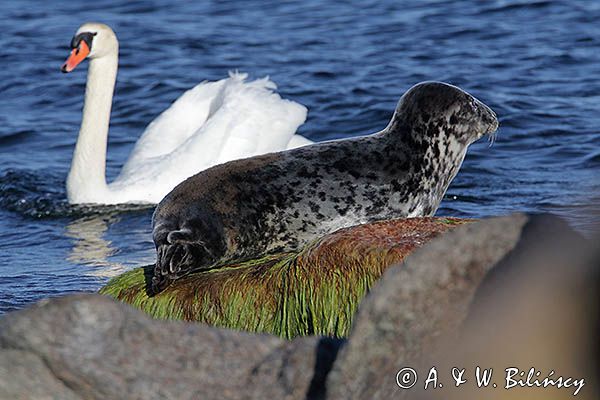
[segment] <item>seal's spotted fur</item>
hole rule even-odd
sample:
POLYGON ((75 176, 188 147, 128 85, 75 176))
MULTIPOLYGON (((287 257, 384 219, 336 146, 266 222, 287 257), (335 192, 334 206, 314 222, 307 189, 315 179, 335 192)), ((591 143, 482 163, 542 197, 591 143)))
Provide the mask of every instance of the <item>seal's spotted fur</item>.
POLYGON ((426 82, 414 86, 403 96, 389 125, 381 132, 363 137, 320 143, 292 150, 230 162, 199 173, 183 182, 160 202, 153 217, 153 235, 158 254, 151 288, 156 294, 172 281, 194 270, 213 268, 222 263, 253 258, 265 253, 292 250, 337 229, 368 222, 401 217, 431 216, 435 213, 443 196, 462 163, 468 145, 484 135, 493 133, 498 125, 495 114, 486 106, 459 88, 439 82, 426 82))

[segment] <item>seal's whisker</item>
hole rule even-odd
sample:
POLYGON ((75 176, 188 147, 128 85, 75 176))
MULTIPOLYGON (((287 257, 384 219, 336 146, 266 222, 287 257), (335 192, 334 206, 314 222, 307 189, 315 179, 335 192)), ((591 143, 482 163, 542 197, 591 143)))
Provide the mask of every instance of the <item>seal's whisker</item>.
POLYGON ((492 147, 496 140, 497 132, 498 131, 496 131, 489 134, 488 135, 489 146, 487 147, 492 147))

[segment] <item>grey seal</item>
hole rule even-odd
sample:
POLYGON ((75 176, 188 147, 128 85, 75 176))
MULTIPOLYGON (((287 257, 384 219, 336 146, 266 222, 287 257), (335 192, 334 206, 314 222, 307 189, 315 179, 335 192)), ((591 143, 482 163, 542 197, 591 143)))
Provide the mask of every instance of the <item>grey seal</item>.
POLYGON ((459 170, 469 145, 486 134, 492 135, 498 127, 496 115, 491 109, 460 88, 440 82, 424 82, 414 86, 403 95, 388 126, 380 132, 365 136, 319 143, 291 150, 228 162, 203 171, 181 183, 159 203, 153 216, 153 239, 158 253, 150 293, 158 293, 175 280, 193 271, 216 268, 222 264, 245 260, 269 253, 290 251, 341 228, 391 218, 430 216, 435 213, 450 183, 459 170))

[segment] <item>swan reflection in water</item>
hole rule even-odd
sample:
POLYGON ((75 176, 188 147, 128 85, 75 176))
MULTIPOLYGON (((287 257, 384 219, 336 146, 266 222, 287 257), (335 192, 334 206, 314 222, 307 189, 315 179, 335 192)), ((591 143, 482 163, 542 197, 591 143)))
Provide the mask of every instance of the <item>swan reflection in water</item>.
POLYGON ((109 226, 120 221, 119 215, 95 215, 80 218, 69 223, 66 228, 66 236, 74 240, 74 244, 67 258, 68 261, 76 264, 80 264, 91 267, 85 269, 84 274, 102 278, 110 278, 125 272, 126 267, 123 263, 109 261, 109 258, 119 253, 119 249, 113 246, 111 241, 104 238, 104 234, 108 231, 109 226))

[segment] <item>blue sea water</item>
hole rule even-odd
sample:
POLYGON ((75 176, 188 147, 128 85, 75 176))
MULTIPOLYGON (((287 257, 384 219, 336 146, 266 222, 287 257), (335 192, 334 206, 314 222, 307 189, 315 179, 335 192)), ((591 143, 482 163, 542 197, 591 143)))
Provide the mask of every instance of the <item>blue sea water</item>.
POLYGON ((84 67, 64 76, 58 69, 66 57, 71 36, 82 22, 93 20, 107 23, 116 30, 121 44, 120 65, 109 140, 107 176, 114 178, 143 128, 185 90, 204 80, 217 80, 236 68, 255 77, 270 75, 284 96, 308 106, 310 116, 299 132, 314 140, 350 137, 379 130, 385 126, 400 96, 412 85, 422 80, 442 80, 462 87, 495 109, 502 125, 492 148, 485 140, 473 145, 438 214, 465 217, 482 217, 516 212, 553 212, 565 217, 575 228, 587 234, 600 230, 600 1, 449 0, 253 1, 54 1, 0 2, 0 285, 0 312, 18 308, 43 297, 98 289, 109 277, 154 260, 150 229, 151 207, 105 207, 96 209, 68 206, 64 186, 78 130, 86 75, 84 67))

